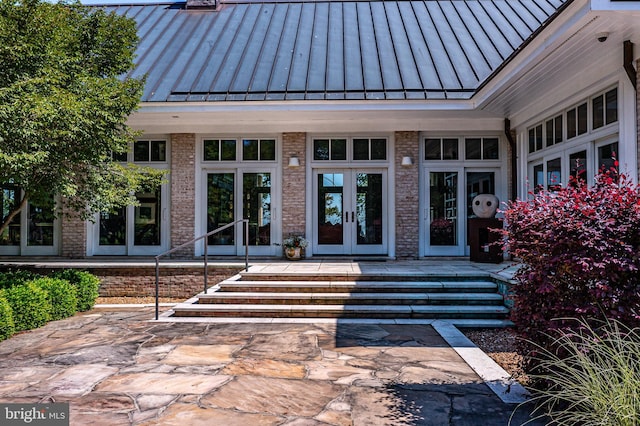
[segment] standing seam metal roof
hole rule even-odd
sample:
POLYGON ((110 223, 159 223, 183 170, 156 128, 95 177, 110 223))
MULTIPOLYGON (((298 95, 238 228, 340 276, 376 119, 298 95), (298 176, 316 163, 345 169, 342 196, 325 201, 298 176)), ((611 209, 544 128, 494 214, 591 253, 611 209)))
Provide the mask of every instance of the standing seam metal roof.
POLYGON ((225 2, 218 11, 186 10, 183 3, 144 5, 104 6, 108 10, 131 17, 137 21, 140 40, 137 51, 136 68, 129 74, 134 77, 147 76, 143 102, 188 101, 303 100, 398 99, 467 99, 529 39, 570 0, 487 0, 283 1, 279 0, 257 2, 245 1, 225 2))

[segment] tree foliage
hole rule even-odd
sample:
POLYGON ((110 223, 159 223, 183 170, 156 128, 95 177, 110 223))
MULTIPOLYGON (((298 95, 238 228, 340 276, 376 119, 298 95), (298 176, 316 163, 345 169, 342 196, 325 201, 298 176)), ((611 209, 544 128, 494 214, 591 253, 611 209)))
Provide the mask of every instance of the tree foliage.
POLYGON ((580 181, 572 181, 570 185, 554 191, 541 191, 531 194, 531 199, 511 202, 505 212, 506 226, 505 233, 510 252, 523 262, 515 276, 517 283, 514 289, 512 318, 521 337, 551 350, 557 330, 570 330, 576 322, 567 318, 583 319, 588 322, 614 320, 631 327, 640 326, 640 188, 623 175, 618 176, 614 170, 599 175, 591 187, 580 181))
MULTIPOLYGON (((134 192, 156 186, 161 182, 161 173, 149 169, 112 162, 113 153, 125 153, 136 135, 126 124, 126 120, 138 105, 144 84, 142 79, 125 77, 132 69, 137 38, 135 22, 128 18, 78 4, 50 3, 39 0, 0 0, 0 126, 0 184, 12 184, 22 190, 22 197, 16 203, 13 216, 29 201, 43 206, 51 203, 52 196, 61 196, 66 205, 86 218, 99 211, 110 211, 117 207, 135 203, 134 192)), ((0 232, 5 228, 12 217, 4 217, 0 232)))

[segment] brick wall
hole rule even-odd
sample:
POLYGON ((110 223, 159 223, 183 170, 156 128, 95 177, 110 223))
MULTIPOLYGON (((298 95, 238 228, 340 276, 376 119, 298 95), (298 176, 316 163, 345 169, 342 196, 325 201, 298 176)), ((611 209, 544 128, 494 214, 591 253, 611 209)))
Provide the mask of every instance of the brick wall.
MULTIPOLYGON (((195 134, 171 134, 171 141, 171 244, 172 248, 195 238, 195 134)), ((176 252, 172 257, 181 258, 189 258, 194 256, 194 246, 190 246, 176 252)))
POLYGON ((414 131, 395 132, 395 181, 396 257, 401 258, 417 258, 419 250, 419 169, 419 133, 414 131), (406 156, 412 157, 413 165, 408 167, 401 165, 402 158, 406 156))
POLYGON ((282 192, 283 196, 282 205, 282 222, 283 238, 293 233, 298 234, 305 234, 305 219, 306 215, 305 204, 306 182, 306 170, 305 166, 306 162, 306 133, 298 132, 300 133, 283 133, 283 173, 282 192), (295 156, 299 159, 300 167, 288 167, 289 159, 291 156, 295 156))
POLYGON ((79 215, 69 209, 63 204, 63 213, 61 219, 61 248, 60 252, 61 256, 71 258, 82 258, 86 256, 87 242, 86 222, 81 219, 79 215))

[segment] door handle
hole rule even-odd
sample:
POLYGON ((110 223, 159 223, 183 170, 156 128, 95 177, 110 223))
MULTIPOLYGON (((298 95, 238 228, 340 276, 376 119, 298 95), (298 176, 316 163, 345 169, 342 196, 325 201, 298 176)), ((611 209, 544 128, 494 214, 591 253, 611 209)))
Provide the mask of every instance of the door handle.
POLYGON ((351 221, 354 222, 355 222, 355 215, 353 211, 351 213, 351 221))
POLYGON ((345 223, 348 223, 349 221, 349 212, 345 212, 345 223))

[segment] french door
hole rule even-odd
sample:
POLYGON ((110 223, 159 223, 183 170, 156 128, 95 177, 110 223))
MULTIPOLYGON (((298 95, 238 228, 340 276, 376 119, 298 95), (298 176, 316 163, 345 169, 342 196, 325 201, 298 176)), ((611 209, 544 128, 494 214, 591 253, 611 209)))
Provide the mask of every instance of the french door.
POLYGON ((423 219, 424 253, 428 256, 461 256, 468 255, 467 226, 467 220, 474 217, 472 206, 472 199, 481 194, 498 194, 498 186, 496 180, 499 170, 481 168, 475 169, 457 168, 453 167, 448 169, 432 168, 426 169, 424 178, 426 191, 425 203, 426 207, 422 215, 423 219))
POLYGON ((166 202, 168 197, 166 185, 154 191, 136 193, 139 205, 123 207, 113 212, 107 212, 99 213, 94 229, 94 254, 99 255, 158 255, 167 249, 168 235, 168 209, 166 202))
MULTIPOLYGON (((274 255, 272 220, 274 211, 272 188, 272 181, 274 174, 274 170, 260 170, 238 169, 228 171, 206 172, 206 227, 207 233, 240 219, 249 219, 249 252, 253 255, 274 255)), ((223 255, 243 255, 245 250, 244 241, 245 226, 238 224, 208 237, 208 253, 223 255)))
POLYGON ((388 249, 387 208, 387 181, 386 170, 327 169, 314 171, 313 250, 315 254, 326 255, 360 254, 365 255, 378 255, 387 254, 388 249))

